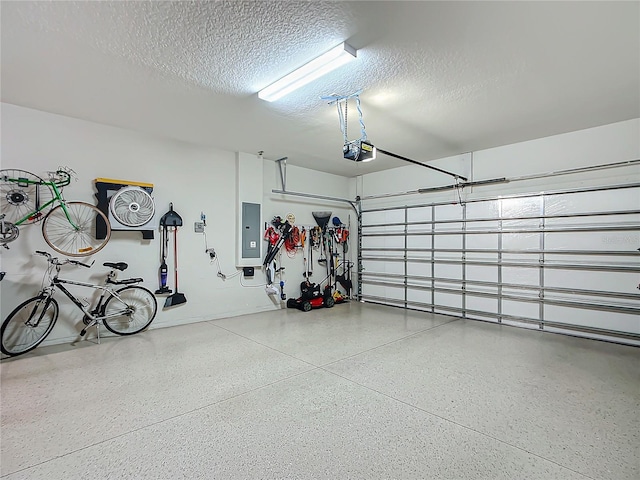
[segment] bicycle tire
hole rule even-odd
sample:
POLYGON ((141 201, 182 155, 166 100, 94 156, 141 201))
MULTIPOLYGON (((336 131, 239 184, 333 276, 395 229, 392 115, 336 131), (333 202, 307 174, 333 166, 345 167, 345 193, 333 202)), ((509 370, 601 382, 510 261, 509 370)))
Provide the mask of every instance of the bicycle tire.
POLYGON ((121 315, 103 319, 103 323, 108 330, 119 335, 132 335, 140 332, 147 328, 155 318, 157 311, 157 301, 152 292, 145 288, 140 286, 127 286, 116 291, 120 298, 114 296, 110 296, 105 303, 101 314, 105 316, 129 309, 130 311, 121 315))
POLYGON ((2 169, 0 172, 0 213, 5 215, 4 219, 9 222, 16 224, 28 215, 34 213, 20 224, 31 224, 36 223, 43 219, 53 206, 53 204, 38 212, 39 205, 44 204, 54 198, 54 194, 50 186, 46 185, 45 180, 38 176, 27 171, 16 169, 2 169), (9 181, 9 179, 24 179, 30 182, 39 182, 37 183, 22 183, 14 181, 9 181))
POLYGON ((3 323, 0 329, 0 349, 5 355, 14 356, 26 353, 34 349, 46 338, 53 328, 58 318, 59 310, 57 301, 53 298, 41 295, 27 300, 14 309, 3 323), (39 318, 36 327, 26 324, 36 318, 39 318))
POLYGON ((110 224, 106 215, 96 207, 84 202, 65 202, 66 207, 72 220, 79 228, 75 228, 69 223, 61 204, 56 207, 46 216, 42 225, 43 236, 48 245, 54 250, 66 256, 75 257, 80 257, 92 255, 104 248, 110 238, 111 232, 110 224), (95 239, 95 226, 97 217, 102 218, 106 226, 106 234, 104 239, 95 239))

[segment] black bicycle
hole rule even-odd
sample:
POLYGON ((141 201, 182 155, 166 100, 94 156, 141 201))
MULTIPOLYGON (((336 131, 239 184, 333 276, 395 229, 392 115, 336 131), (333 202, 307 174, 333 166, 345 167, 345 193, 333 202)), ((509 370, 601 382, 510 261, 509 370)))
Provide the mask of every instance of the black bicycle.
POLYGON ((88 268, 92 266, 73 260, 67 259, 60 261, 46 252, 38 251, 35 253, 46 257, 49 265, 45 277, 49 277, 49 285, 44 287, 37 296, 25 301, 13 310, 3 323, 0 332, 0 349, 5 355, 14 356, 26 353, 38 346, 53 329, 59 314, 58 302, 53 298, 56 289, 62 291, 84 314, 83 321, 85 325, 80 335, 85 336, 88 328, 96 325, 99 339, 100 331, 99 327, 102 323, 109 331, 119 335, 131 335, 143 331, 151 324, 157 312, 157 301, 152 292, 145 288, 136 284, 142 282, 143 278, 134 278, 118 280, 116 271, 123 271, 129 266, 123 262, 113 263, 109 262, 102 264, 111 269, 106 278, 104 286, 58 278, 61 266, 69 264, 88 268), (64 285, 73 285, 102 291, 96 304, 91 308, 71 293, 64 285))

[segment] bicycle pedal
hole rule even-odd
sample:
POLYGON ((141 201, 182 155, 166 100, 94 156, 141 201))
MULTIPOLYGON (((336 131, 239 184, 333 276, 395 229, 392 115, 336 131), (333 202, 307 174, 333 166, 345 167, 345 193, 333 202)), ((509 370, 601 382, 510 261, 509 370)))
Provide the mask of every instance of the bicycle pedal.
POLYGON ((84 329, 80 332, 80 336, 85 336, 86 334, 86 329, 84 329))

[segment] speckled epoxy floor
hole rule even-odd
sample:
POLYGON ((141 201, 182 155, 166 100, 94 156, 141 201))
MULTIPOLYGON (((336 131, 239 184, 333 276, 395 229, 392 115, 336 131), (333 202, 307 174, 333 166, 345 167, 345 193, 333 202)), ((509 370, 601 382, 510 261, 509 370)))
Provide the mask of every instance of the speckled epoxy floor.
POLYGON ((0 474, 8 479, 172 479, 176 478, 415 479, 640 479, 640 349, 387 307, 351 303, 305 313, 285 310, 155 330, 131 337, 106 338, 101 345, 45 347, 0 364, 1 395, 0 474))

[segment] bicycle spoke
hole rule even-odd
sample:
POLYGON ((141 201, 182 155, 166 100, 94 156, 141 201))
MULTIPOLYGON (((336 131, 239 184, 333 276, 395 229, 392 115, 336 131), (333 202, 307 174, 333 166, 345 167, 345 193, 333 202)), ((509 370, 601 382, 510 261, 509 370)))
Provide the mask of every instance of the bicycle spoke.
POLYGON ((107 218, 97 207, 81 202, 66 202, 65 206, 69 215, 69 220, 62 206, 56 207, 47 217, 43 225, 43 235, 48 244, 55 250, 69 256, 84 256, 93 254, 102 249, 109 239, 110 231, 107 218), (100 216, 107 226, 107 235, 105 239, 95 239, 96 217, 100 216))
POLYGON ((119 297, 112 297, 105 303, 104 313, 105 317, 104 322, 105 326, 111 331, 123 335, 129 335, 142 331, 151 323, 155 316, 157 311, 157 302, 154 295, 145 288, 137 286, 133 286, 124 288, 116 292, 119 297))
POLYGON ((29 172, 16 169, 2 169, 0 173, 0 214, 4 214, 6 221, 16 224, 23 219, 23 223, 35 223, 41 220, 53 204, 43 208, 45 204, 53 199, 54 195, 51 189, 43 179, 29 172))
POLYGON ((48 221, 47 234, 51 240, 55 239, 56 246, 61 250, 68 251, 75 251, 77 248, 77 232, 71 228, 69 223, 65 217, 53 217, 48 221))

